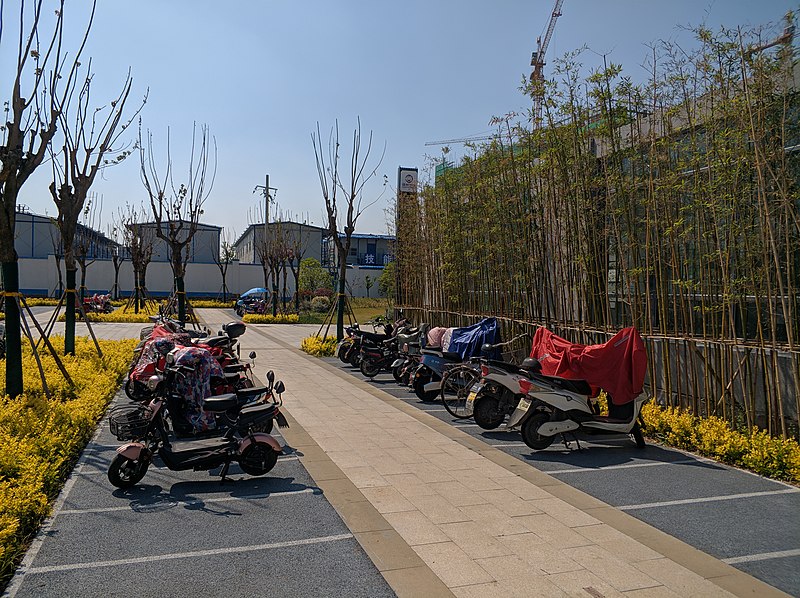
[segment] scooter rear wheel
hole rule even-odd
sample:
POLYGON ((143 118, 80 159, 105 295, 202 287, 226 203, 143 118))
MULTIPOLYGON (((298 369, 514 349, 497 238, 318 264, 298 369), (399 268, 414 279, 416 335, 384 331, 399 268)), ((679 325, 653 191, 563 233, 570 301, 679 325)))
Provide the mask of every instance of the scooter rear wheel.
POLYGON ((426 391, 424 387, 431 381, 432 375, 423 373, 414 377, 412 385, 415 395, 423 402, 434 402, 439 395, 439 390, 437 389, 426 391))
POLYGON ((392 373, 393 377, 397 383, 402 383, 403 375, 403 365, 392 368, 392 373))
POLYGON ((247 447, 242 453, 238 461, 240 468, 246 473, 253 476, 258 476, 266 474, 277 464, 278 454, 270 445, 264 442, 254 442, 247 447))
POLYGON ((501 425, 505 418, 505 414, 500 411, 500 402, 495 396, 485 395, 475 400, 473 416, 475 421, 481 428, 488 430, 495 429, 501 425))
POLYGON ((521 428, 521 433, 524 443, 530 448, 534 450, 543 450, 550 446, 554 440, 554 436, 543 436, 538 433, 539 427, 550 420, 550 414, 544 411, 537 411, 530 416, 523 424, 521 428))
POLYGON ((372 378, 380 372, 382 368, 380 363, 372 361, 368 359, 362 359, 360 366, 360 370, 363 375, 368 378, 372 378))
POLYGON ((118 454, 112 461, 108 471, 108 478, 112 485, 119 488, 129 488, 135 485, 143 478, 147 471, 149 466, 149 461, 140 459, 136 460, 131 459, 122 455, 118 454))
POLYGON ((351 346, 347 343, 343 343, 340 347, 337 354, 338 359, 343 363, 348 363, 347 356, 348 351, 351 346))

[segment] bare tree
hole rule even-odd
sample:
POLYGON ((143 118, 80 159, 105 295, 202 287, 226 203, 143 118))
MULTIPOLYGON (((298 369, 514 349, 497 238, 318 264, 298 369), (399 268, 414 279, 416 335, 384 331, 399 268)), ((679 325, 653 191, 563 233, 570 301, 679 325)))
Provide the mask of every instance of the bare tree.
POLYGON ((123 225, 118 217, 112 217, 112 223, 108 225, 108 237, 112 243, 111 254, 114 271, 114 283, 111 294, 114 299, 119 299, 119 274, 122 264, 126 258, 124 244, 124 238, 123 225))
MULTIPOLYGON (((316 160, 316 164, 328 222, 328 234, 336 248, 338 256, 337 304, 337 339, 341 340, 344 335, 344 322, 347 261, 350 248, 352 235, 355 231, 357 220, 364 210, 378 201, 379 197, 363 205, 363 194, 365 186, 376 175, 385 154, 385 144, 380 158, 373 167, 368 166, 372 149, 373 135, 371 131, 366 141, 366 148, 362 147, 361 123, 359 118, 353 134, 349 162, 346 166, 346 173, 340 166, 340 146, 338 124, 337 120, 329 136, 327 146, 323 143, 318 122, 316 134, 311 134, 316 160), (340 224, 344 224, 343 235, 339 231, 340 224)), ((387 181, 384 176, 384 190, 387 181)))
POLYGON ((57 270, 58 282, 57 292, 60 297, 63 293, 63 275, 61 265, 63 258, 63 249, 56 219, 51 219, 51 225, 49 228, 50 239, 57 270))
POLYGON ((146 274, 147 268, 152 258, 155 233, 151 227, 143 224, 145 220, 145 211, 126 204, 125 210, 120 210, 120 221, 124 244, 127 248, 131 262, 134 276, 134 286, 133 297, 135 313, 139 313, 139 309, 144 307, 144 302, 147 296, 146 291, 146 274))
MULTIPOLYGON (((14 247, 16 206, 20 190, 36 169, 41 165, 57 129, 61 112, 75 79, 82 51, 92 24, 95 9, 93 3, 84 35, 77 51, 68 58, 66 50, 62 45, 64 25, 64 0, 59 3, 54 22, 47 33, 42 22, 42 0, 28 2, 19 1, 18 35, 16 45, 16 67, 11 88, 11 98, 5 101, 5 116, 0 147, 0 257, 5 295, 6 371, 6 394, 17 397, 23 390, 20 318, 17 296, 19 288, 18 257, 14 247)), ((4 3, 0 2, 0 51, 5 40, 3 23, 4 3)))
MULTIPOLYGON (((90 96, 94 76, 90 59, 79 87, 77 75, 67 85, 65 98, 58 104, 61 143, 58 149, 52 148, 53 180, 49 190, 58 209, 58 222, 63 244, 66 275, 67 304, 65 330, 65 353, 74 354, 75 318, 75 280, 77 268, 74 247, 74 243, 79 220, 84 210, 90 188, 100 170, 118 164, 130 155, 132 150, 126 147, 116 147, 120 137, 131 123, 131 119, 123 122, 123 115, 133 82, 129 69, 117 98, 98 108, 90 96)), ((146 95, 132 117, 141 111, 147 99, 146 95)))
POLYGON ((222 238, 218 256, 215 255, 214 260, 220 271, 222 283, 222 288, 223 302, 227 302, 227 297, 229 292, 226 280, 228 268, 230 264, 237 259, 236 251, 233 245, 230 241, 230 235, 228 229, 223 229, 222 238))
POLYGON ((86 201, 81 219, 76 228, 73 248, 75 259, 80 270, 79 298, 82 303, 85 298, 86 290, 86 277, 88 266, 94 263, 96 259, 100 236, 95 227, 100 219, 101 211, 95 197, 86 201))
POLYGON ((305 238, 303 235, 303 229, 304 223, 297 223, 298 228, 295 235, 294 232, 287 240, 287 257, 288 265, 294 280, 295 296, 294 298, 295 310, 298 314, 300 310, 300 289, 299 285, 300 265, 304 256, 310 232, 307 232, 305 238))
POLYGON ((140 124, 139 137, 141 179, 149 197, 151 210, 155 220, 155 234, 168 245, 178 301, 178 320, 186 322, 186 307, 184 281, 185 270, 193 237, 198 228, 199 219, 203 212, 202 206, 212 190, 216 169, 216 142, 206 125, 200 126, 199 137, 196 124, 193 129, 187 182, 176 185, 173 178, 169 131, 167 135, 167 148, 166 163, 163 171, 159 172, 153 152, 152 134, 148 131, 146 144, 143 139, 140 124), (213 155, 208 155, 213 146, 213 155))

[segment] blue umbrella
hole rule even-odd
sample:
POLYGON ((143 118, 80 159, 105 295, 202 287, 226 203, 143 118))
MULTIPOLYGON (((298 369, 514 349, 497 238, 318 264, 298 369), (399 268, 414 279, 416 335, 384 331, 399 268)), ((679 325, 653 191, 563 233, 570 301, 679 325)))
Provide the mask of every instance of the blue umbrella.
POLYGON ((256 288, 252 288, 245 292, 240 295, 240 297, 244 297, 255 294, 261 294, 270 292, 267 289, 258 287, 256 288))

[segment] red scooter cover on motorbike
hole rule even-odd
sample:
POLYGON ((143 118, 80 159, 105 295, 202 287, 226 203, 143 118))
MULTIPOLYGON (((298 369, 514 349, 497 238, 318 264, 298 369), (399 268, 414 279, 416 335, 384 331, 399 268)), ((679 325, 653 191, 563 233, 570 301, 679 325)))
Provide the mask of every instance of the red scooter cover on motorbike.
POLYGON ((647 356, 643 341, 637 330, 633 327, 624 328, 604 344, 588 345, 572 343, 556 335, 544 327, 539 327, 535 333, 530 356, 538 359, 541 364, 543 374, 570 379, 585 379, 595 389, 605 390, 614 404, 621 405, 632 401, 642 392, 647 365, 647 356))

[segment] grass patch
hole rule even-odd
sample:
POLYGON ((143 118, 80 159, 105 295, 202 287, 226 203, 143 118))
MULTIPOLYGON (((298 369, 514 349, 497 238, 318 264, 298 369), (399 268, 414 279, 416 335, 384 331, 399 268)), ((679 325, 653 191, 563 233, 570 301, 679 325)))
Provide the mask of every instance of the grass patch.
MULTIPOLYGON (((0 591, 7 585, 16 566, 44 518, 50 513, 51 505, 81 452, 93 434, 97 423, 117 389, 127 369, 136 340, 111 341, 99 340, 105 358, 98 356, 91 339, 79 336, 76 340, 76 355, 63 357, 64 364, 76 386, 68 387, 48 352, 40 352, 49 388, 55 397, 50 402, 43 393, 41 380, 29 345, 23 344, 23 364, 25 380, 25 393, 15 399, 0 397, 0 591)), ((63 337, 52 337, 52 341, 59 353, 63 353, 63 337)), ((5 392, 5 370, 0 367, 0 391, 5 392)))

